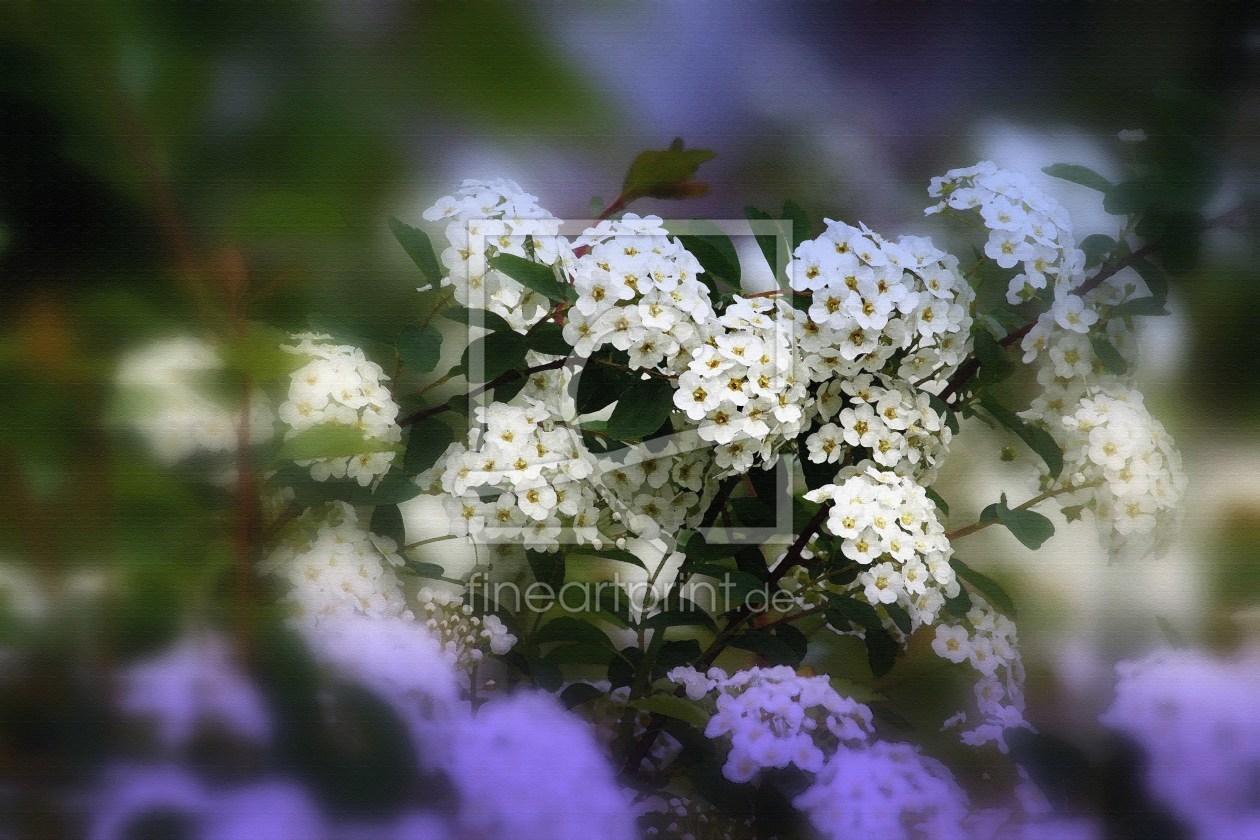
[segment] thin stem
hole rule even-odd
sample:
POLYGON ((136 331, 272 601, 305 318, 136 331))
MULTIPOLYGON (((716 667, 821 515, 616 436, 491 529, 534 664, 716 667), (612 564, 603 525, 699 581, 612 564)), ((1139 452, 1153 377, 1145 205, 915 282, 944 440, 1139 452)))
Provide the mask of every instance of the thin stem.
MULTIPOLYGON (((1097 485, 1097 481, 1089 484, 1077 486, 1071 485, 1044 492, 1011 509, 1013 510, 1027 510, 1042 502, 1054 497, 1097 485)), ((978 521, 968 526, 948 532, 944 535, 951 541, 972 534, 1000 522, 998 518, 993 518, 978 521)))

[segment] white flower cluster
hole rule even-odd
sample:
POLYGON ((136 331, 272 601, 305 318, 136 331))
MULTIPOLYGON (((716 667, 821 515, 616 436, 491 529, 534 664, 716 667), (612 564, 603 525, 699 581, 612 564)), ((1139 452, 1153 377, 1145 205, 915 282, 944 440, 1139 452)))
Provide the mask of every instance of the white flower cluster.
MULTIPOLYGON (((213 346, 200 339, 188 336, 159 341, 132 352, 121 361, 115 378, 128 411, 128 421, 141 435, 155 456, 168 464, 178 463, 200 451, 215 453, 231 452, 237 448, 242 411, 213 395, 214 377, 226 371, 225 362, 213 346)), ((266 398, 256 391, 249 400, 248 437, 251 444, 264 443, 274 435, 274 419, 266 398)))
POLYGON ((630 803, 614 777, 613 770, 587 725, 560 707, 553 698, 540 692, 523 692, 490 701, 458 729, 458 746, 446 770, 468 806, 462 820, 463 837, 524 838, 551 838, 555 840, 586 840, 591 837, 627 840, 638 836, 630 803))
POLYGON ((803 677, 787 666, 741 670, 730 676, 716 667, 703 674, 689 667, 671 669, 668 679, 685 687, 687 696, 696 701, 716 691, 716 713, 709 721, 704 732, 708 738, 730 737, 730 749, 722 773, 733 782, 750 782, 765 768, 784 768, 792 764, 805 771, 819 772, 837 743, 865 743, 872 735, 872 717, 869 708, 835 692, 825 675, 803 677))
POLYGON ((607 344, 629 353, 632 367, 677 372, 676 360, 687 356, 680 351, 704 341, 703 327, 715 316, 707 287, 697 279, 703 270, 696 258, 675 239, 670 238, 659 217, 625 214, 620 220, 604 220, 574 241, 574 247, 585 252, 573 264, 573 281, 578 297, 568 314, 563 337, 584 358, 607 344))
POLYGON ((1009 282, 1007 301, 1013 304, 1030 299, 1041 289, 1052 287, 1056 301, 1064 297, 1084 279, 1085 253, 1077 248, 1069 216, 1059 203, 1032 184, 1023 174, 1000 169, 991 162, 985 161, 970 167, 952 170, 931 180, 928 193, 941 201, 925 210, 928 215, 946 210, 977 211, 990 235, 983 252, 1003 269, 1020 266, 1022 270, 1009 282))
MULTIPOLYGON (((1024 718, 1025 704, 1024 691, 1025 671, 1019 649, 1017 631, 1013 621, 976 596, 972 596, 973 605, 962 621, 938 624, 932 646, 937 655, 955 664, 967 661, 980 676, 974 688, 979 723, 960 735, 964 743, 975 746, 993 742, 1005 753, 1007 748, 1003 733, 1009 727, 1029 727, 1024 718)), ((969 716, 966 711, 961 711, 947 722, 946 728, 967 723, 969 716)))
POLYGON ((936 249, 928 238, 904 237, 893 243, 865 227, 857 228, 827 219, 828 228, 819 238, 800 243, 788 267, 791 289, 812 295, 808 322, 798 339, 816 381, 838 375, 847 378, 861 372, 877 372, 903 350, 897 374, 906 378, 925 378, 939 368, 954 367, 966 358, 972 318, 969 309, 975 293, 958 272, 957 258, 936 249))
POLYGON ((343 502, 333 502, 321 509, 308 509, 290 525, 286 537, 260 565, 260 571, 286 580, 290 587, 283 600, 294 607, 299 618, 306 617, 318 621, 330 616, 358 613, 370 616, 411 616, 395 570, 405 564, 394 540, 371 533, 360 524, 354 508, 343 502))
POLYGON ((551 308, 550 300, 490 266, 490 258, 504 253, 528 259, 543 265, 571 265, 572 253, 566 239, 559 235, 561 221, 539 206, 536 197, 526 193, 514 182, 502 179, 488 181, 465 180, 453 196, 444 197, 422 215, 428 221, 449 220, 445 232, 449 245, 440 256, 447 273, 440 285, 453 287, 455 299, 462 305, 483 308, 501 316, 514 328, 522 331, 542 318, 551 308), (470 236, 483 235, 486 248, 481 271, 474 270, 470 236), (504 235, 486 236, 485 220, 501 220, 507 231, 504 235))
POLYGON ((875 465, 912 478, 925 487, 931 485, 952 441, 952 432, 932 406, 929 393, 914 388, 909 382, 895 380, 885 383, 882 379, 863 374, 849 380, 833 381, 819 396, 819 414, 826 422, 806 439, 809 460, 818 463, 837 463, 853 448, 864 448, 875 465))
MULTIPOLYGON (((807 493, 804 498, 817 502, 834 502, 823 528, 841 540, 839 552, 862 568, 851 588, 874 607, 896 604, 907 612, 914 628, 934 622, 946 599, 957 595, 960 587, 949 561, 951 549, 933 503, 927 496, 923 487, 903 476, 874 469, 848 468, 840 473, 839 484, 829 484, 807 493)), ((895 632, 895 623, 886 618, 886 624, 895 632)))
POLYGON ((494 654, 506 654, 518 640, 495 615, 480 616, 473 614, 473 608, 456 595, 444 590, 435 590, 425 587, 418 592, 416 598, 416 617, 433 636, 439 640, 444 650, 454 656, 457 665, 463 670, 467 670, 483 659, 487 651, 494 654))
POLYGON ((1105 725, 1132 738, 1141 746, 1147 760, 1146 778, 1151 791, 1189 824, 1193 836, 1213 840, 1256 836, 1260 825, 1260 804, 1256 797, 1256 782, 1260 774, 1260 722, 1251 711, 1260 692, 1260 663, 1253 654, 1230 660, 1188 650, 1159 650, 1139 660, 1117 663, 1116 699, 1099 720, 1105 725))
POLYGON ((229 645, 224 638, 207 633, 185 636, 167 651, 130 666, 121 674, 121 690, 118 702, 122 712, 149 721, 156 729, 161 746, 177 752, 188 746, 203 727, 211 726, 261 744, 270 736, 271 726, 262 698, 257 690, 237 668, 229 645))
POLYGON ((454 443, 436 464, 434 472, 444 494, 443 500, 455 535, 499 543, 514 542, 543 551, 558 549, 560 538, 583 544, 601 545, 596 489, 586 480, 597 468, 593 458, 581 443, 580 435, 571 429, 544 404, 532 398, 520 395, 510 403, 493 403, 476 411, 477 424, 470 430, 467 444, 454 443))
POLYGON ((1064 451, 1064 482, 1081 490, 1058 497, 1063 506, 1084 505, 1094 512, 1104 544, 1117 556, 1143 556, 1164 551, 1179 529, 1180 503, 1189 482, 1182 469, 1182 458, 1164 427, 1147 410, 1140 392, 1115 386, 1083 397, 1061 415, 1047 415, 1045 419, 1064 451))
POLYGON ((321 481, 331 478, 354 478, 362 487, 389 471, 403 434, 396 421, 399 409, 383 382, 387 378, 379 365, 367 359, 362 350, 346 345, 336 345, 328 335, 305 333, 293 336, 295 344, 281 346, 285 351, 306 358, 307 362, 291 374, 287 401, 279 408, 279 417, 289 427, 284 438, 290 439, 303 432, 327 425, 352 428, 360 431, 368 451, 357 455, 297 461, 300 466, 310 466, 312 478, 321 481))
POLYGON ((858 748, 842 746, 819 773, 813 785, 793 800, 795 806, 808 814, 813 825, 827 840, 967 840, 973 836, 964 823, 969 815, 966 795, 943 764, 922 754, 918 748, 909 744, 876 741, 858 748))
POLYGON ((1093 379, 1107 375, 1105 363, 1097 356, 1091 338, 1101 338, 1111 344, 1131 369, 1136 361, 1136 343, 1133 330, 1124 318, 1107 317, 1116 306, 1139 295, 1139 285, 1131 269, 1113 275, 1083 296, 1073 293, 1060 293, 1021 341, 1024 363, 1029 364, 1041 358, 1058 381, 1093 379))

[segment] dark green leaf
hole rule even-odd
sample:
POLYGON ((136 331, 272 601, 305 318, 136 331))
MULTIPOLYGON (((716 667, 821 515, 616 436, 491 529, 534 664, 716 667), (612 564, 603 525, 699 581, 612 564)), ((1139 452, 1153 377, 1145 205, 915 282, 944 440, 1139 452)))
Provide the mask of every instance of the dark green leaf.
POLYGON ((867 629, 864 642, 866 648, 869 666, 874 676, 880 677, 888 673, 892 668, 901 649, 898 643, 882 626, 867 629))
POLYGON ((772 499, 767 502, 759 498, 744 497, 732 500, 729 505, 741 524, 751 527, 765 528, 774 527, 776 520, 775 512, 772 506, 774 503, 772 499))
POLYGON ((633 385, 621 395, 608 421, 608 431, 610 435, 621 440, 640 439, 659 429, 672 413, 674 388, 667 379, 652 378, 633 385))
POLYGON ((908 613, 896 603, 883 604, 884 609, 897 627, 904 634, 909 636, 912 631, 912 620, 908 613))
POLYGON ((589 702, 605 695, 603 691, 590 683, 578 682, 568 686, 560 693, 560 699, 566 709, 571 709, 589 702))
POLYGON ((489 260, 491 267, 507 275, 522 285, 539 293, 553 301, 562 302, 576 300, 576 295, 572 287, 557 280, 554 269, 512 254, 499 254, 489 260))
POLYGON ((656 630, 663 630, 670 627, 687 625, 702 626, 712 630, 716 629, 714 621, 705 611, 686 599, 672 599, 686 602, 674 608, 664 610, 642 621, 642 628, 656 630))
POLYGON ((1091 345, 1096 355, 1103 363, 1108 372, 1118 376, 1125 374, 1128 368, 1127 362, 1110 341, 1100 336, 1095 335, 1090 338, 1091 345))
POLYGON ((642 197, 672 199, 696 197, 707 192, 707 186, 691 179, 699 165, 715 157, 716 153, 710 150, 698 149, 684 150, 681 139, 676 139, 668 150, 648 150, 640 153, 630 165, 621 190, 621 202, 626 203, 642 197))
POLYGON ((1093 234, 1083 239, 1079 246, 1086 256, 1086 268, 1092 267, 1100 264, 1105 256, 1114 250, 1117 243, 1112 237, 1102 234, 1093 234))
POLYGON ((792 651, 798 662, 803 661, 808 652, 808 637, 793 624, 781 624, 773 629, 774 635, 792 651))
POLYGON ((1148 260, 1141 259, 1133 262, 1131 266, 1143 279, 1153 299, 1158 302, 1161 308, 1167 297, 1168 289, 1168 279, 1161 268, 1148 260))
POLYGON ((632 646, 621 649, 620 655, 612 659, 609 663, 607 671, 607 676, 610 682, 610 690, 631 685, 635 675, 635 671, 640 664, 644 655, 642 651, 632 646))
POLYGON ((613 402, 637 382, 637 375, 621 369, 622 365, 628 365, 628 355, 623 351, 617 351, 611 348, 605 348, 594 354, 574 377, 576 384, 576 408, 581 415, 597 412, 613 402))
POLYGON ((396 343, 397 352, 408 369, 416 373, 424 373, 433 370, 437 365, 440 357, 442 338, 441 332, 431 326, 422 326, 418 324, 411 324, 402 329, 396 343))
MULTIPOLYGON (((700 263, 709 278, 720 280, 735 290, 740 289, 741 269, 737 252, 729 237, 715 225, 699 221, 685 223, 685 234, 677 235, 678 240, 700 263)), ((710 286, 711 291, 716 292, 716 287, 710 286)))
POLYGON ((422 231, 407 225, 394 217, 390 217, 389 224, 392 233, 420 271, 429 284, 434 285, 438 284, 443 276, 429 237, 422 231))
POLYGON ((595 625, 571 616, 562 616, 550 620, 540 628, 535 637, 536 644, 558 643, 563 644, 575 644, 579 643, 607 648, 611 652, 615 652, 615 648, 607 635, 595 625))
POLYGON ((471 309, 463 307, 451 307, 444 310, 440 313, 444 318, 464 324, 477 326, 487 330, 503 332, 513 332, 511 326, 500 316, 495 313, 480 309, 471 309))
POLYGON ((469 383, 480 383, 492 381, 508 371, 525 367, 526 345, 523 336, 513 332, 494 332, 471 342, 463 355, 461 362, 469 383), (482 355, 481 371, 472 369, 472 360, 476 352, 476 348, 480 348, 482 355))
POLYGON ((1048 431, 1040 427, 1026 423, 1013 412, 1003 406, 987 391, 981 394, 980 403, 996 420, 1019 437, 1031 449, 1043 459, 1052 478, 1056 478, 1061 474, 1063 466, 1063 453, 1048 431))
POLYGON ((811 238, 811 226, 808 215, 798 204, 790 200, 785 200, 781 212, 781 218, 792 222, 791 241, 791 246, 793 253, 803 241, 811 238))
POLYGON ((444 568, 440 564, 422 562, 413 560, 407 560, 404 568, 412 574, 421 577, 434 580, 445 579, 446 573, 444 568))
POLYGON ((882 627, 882 622, 874 608, 868 603, 849 596, 841 595, 831 595, 829 599, 830 607, 827 611, 827 620, 839 629, 843 628, 844 622, 849 622, 861 628, 870 629, 882 627))
POLYGON ((1079 184, 1104 193, 1112 189, 1113 185, 1106 179, 1089 168, 1075 164, 1058 163, 1043 168, 1042 171, 1053 177, 1079 184))
POLYGON ((1113 308, 1110 313, 1111 317, 1154 316, 1164 316, 1169 314, 1162 302, 1153 297, 1144 297, 1127 301, 1113 308))
POLYGON ((1011 598, 999 584, 991 578, 967 565, 956 556, 950 560, 950 564, 959 578, 973 587, 989 601, 992 605, 1013 618, 1017 617, 1016 608, 1011 598))
POLYGON ((1002 524, 1006 526, 1017 539, 1027 547, 1033 550, 1037 549, 1054 534, 1053 524, 1047 517, 1030 510, 1012 509, 1007 507, 1004 500, 997 507, 997 515, 1002 524))
POLYGON ((564 582, 566 570, 565 556, 561 553, 546 553, 527 548, 526 555, 528 563, 536 581, 549 587, 553 590, 558 590, 564 582))
POLYGON ((733 647, 754 652, 761 656, 773 665, 788 665, 796 668, 804 656, 795 647, 768 630, 747 630, 732 638, 729 644, 733 647))
POLYGON ((949 507, 946 501, 932 488, 928 486, 925 490, 927 496, 947 517, 949 513, 949 507))
POLYGON ((669 694, 656 694, 651 696, 632 701, 626 704, 630 707, 676 719, 702 730, 708 723, 709 715, 689 700, 669 694))
POLYGON ((1083 752, 1062 738, 1014 727, 1004 733, 1011 752, 1011 757, 1028 772, 1032 779, 1051 804, 1058 808, 1067 807, 1072 801, 1083 801, 1096 792, 1091 786, 1094 774, 1088 759, 1083 752))
POLYGON ((572 353, 573 349, 563 337, 563 330, 560 325, 549 321, 545 321, 533 327, 525 338, 526 346, 532 350, 549 355, 567 357, 572 353))
POLYGON ((686 639, 682 640, 667 641, 661 648, 653 665, 653 679, 658 678, 673 668, 683 666, 694 662, 701 654, 699 642, 694 639, 686 639))
POLYGON ((454 432, 443 423, 431 420, 423 425, 413 425, 408 433, 408 442, 403 461, 403 471, 409 476, 415 476, 431 468, 454 440, 454 432))
POLYGON ((775 219, 769 214, 753 206, 749 205, 744 208, 746 218, 753 222, 768 221, 775 222, 780 231, 780 235, 770 234, 759 234, 754 237, 774 276, 779 277, 791 256, 791 238, 787 234, 786 225, 780 220, 775 219))
POLYGON ((1108 189, 1104 194, 1103 207, 1106 212, 1113 215, 1127 215, 1143 212, 1152 204, 1154 194, 1150 182, 1141 179, 1124 182, 1108 189))
POLYGON ((395 504, 379 505, 374 509, 369 528, 371 532, 393 540, 400 548, 406 543, 404 522, 399 507, 395 504))
POLYGON ((985 328, 977 328, 973 334, 975 355, 980 365, 978 376, 979 382, 987 386, 1002 381, 1013 373, 1014 367, 1005 350, 985 328))

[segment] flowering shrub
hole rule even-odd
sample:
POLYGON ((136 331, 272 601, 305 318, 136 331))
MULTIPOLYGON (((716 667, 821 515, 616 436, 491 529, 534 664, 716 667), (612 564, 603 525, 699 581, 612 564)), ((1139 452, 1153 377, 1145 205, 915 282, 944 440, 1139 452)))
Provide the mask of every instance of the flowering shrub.
MULTIPOLYGON (((1054 535, 1054 522, 1034 508, 1057 503, 1069 520, 1090 516, 1110 552, 1131 562, 1166 549, 1186 487, 1178 452, 1133 385, 1139 319, 1162 314, 1167 292, 1151 208, 1118 200, 1126 191, 1077 166, 1048 171, 1104 191, 1107 206, 1130 219, 1124 237, 1076 239, 1067 211, 1025 177, 985 162, 931 179, 927 217, 952 242, 951 220, 982 232, 961 258, 922 236, 887 236, 861 224, 824 219, 819 230, 789 201, 777 216, 748 207, 746 226, 681 224, 622 211, 635 198, 694 195, 694 169, 712 154, 675 146, 637 159, 611 212, 589 224, 566 224, 512 181, 467 181, 420 215, 444 226, 439 249, 422 230, 394 220, 392 230, 421 273, 429 307, 379 360, 334 327, 280 337, 260 326, 243 326, 224 352, 188 339, 151 350, 156 364, 126 363, 118 385, 155 391, 181 419, 149 414, 134 425, 162 459, 221 458, 270 543, 253 562, 302 667, 253 693, 222 640, 206 635, 131 671, 121 710, 158 720, 164 759, 177 758, 202 723, 316 759, 350 748, 323 730, 340 722, 392 757, 387 781, 366 761, 352 770, 349 799, 327 806, 338 779, 308 778, 320 801, 283 782, 227 787, 171 771, 169 805, 216 831, 253 796, 308 832, 343 830, 376 837, 811 836, 842 838, 1014 837, 1050 825, 1027 751, 1038 737, 1026 714, 1015 605, 1000 585, 955 555, 969 534, 1000 524, 1031 551, 1054 535), (974 523, 958 524, 934 484, 957 439, 986 424, 1001 431, 1004 458, 1026 461, 1027 499, 994 498, 974 523), (930 721, 984 776, 950 772, 939 738, 910 743, 908 721, 882 690, 909 661, 908 681, 928 670, 970 683, 973 698, 930 721), (746 291, 732 235, 753 235, 778 283, 769 291, 746 291), (444 536, 414 540, 398 506, 424 494, 446 514, 444 536), (213 400, 194 375, 235 366, 245 375, 245 406, 213 400), (477 561, 463 569, 422 547, 441 538, 470 543, 477 561), (269 704, 296 691, 306 715, 280 722, 269 704), (405 780, 447 792, 421 807, 405 780), (178 713, 142 686, 193 699, 178 713), (831 674, 823 651, 844 651, 854 666, 831 674)), ((103 782, 89 816, 103 837, 143 809, 129 798, 138 769, 124 765, 103 782)), ((1134 699, 1132 668, 1110 719, 1146 738, 1151 711, 1134 699)))

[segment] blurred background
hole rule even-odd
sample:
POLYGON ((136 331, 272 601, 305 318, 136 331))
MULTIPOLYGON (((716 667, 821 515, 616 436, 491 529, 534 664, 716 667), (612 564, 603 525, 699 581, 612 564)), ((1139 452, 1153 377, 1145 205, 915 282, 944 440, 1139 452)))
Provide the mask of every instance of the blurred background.
MULTIPOLYGON (((1133 151, 1115 139, 1121 129, 1188 138, 1219 176, 1218 212, 1260 188, 1260 21, 1247 3, 949 4, 683 2, 407 3, 383 0, 55 3, 12 0, 0 5, 0 536, 1 649, 51 643, 39 620, 61 602, 128 581, 100 628, 119 657, 154 648, 177 633, 189 598, 231 560, 231 526, 221 492, 183 480, 107 429, 113 372, 121 352, 172 333, 215 333, 226 310, 291 331, 331 313, 357 323, 368 349, 419 316, 416 272, 386 226, 390 214, 419 225, 420 212, 467 177, 512 177, 559 218, 590 218, 615 198, 627 163, 643 148, 664 148, 674 136, 719 155, 699 173, 712 191, 689 203, 644 202, 634 210, 678 217, 742 218, 745 204, 774 208, 791 197, 820 225, 824 216, 952 242, 957 233, 921 216, 929 177, 983 158, 1036 175, 1072 211, 1078 236, 1116 230, 1093 191, 1039 176, 1040 167, 1063 160, 1118 178, 1133 151)), ((1135 567, 1108 564, 1089 526, 1061 524, 1058 537, 1034 555, 994 528, 958 550, 1015 594, 1030 673, 1030 719, 1083 738, 1111 697, 1112 662, 1158 645, 1169 631, 1223 651, 1250 643, 1260 618, 1260 295, 1254 238, 1225 232, 1208 239, 1200 268, 1174 282, 1171 318, 1149 319, 1142 373, 1149 403, 1181 445, 1192 483, 1184 535, 1167 557, 1135 567)), ((1022 498, 1031 469, 961 452, 941 483, 958 527, 1005 489, 1022 498)), ((438 527, 419 504, 409 509, 409 539, 438 527)), ((75 704, 51 685, 42 697, 75 704)))

